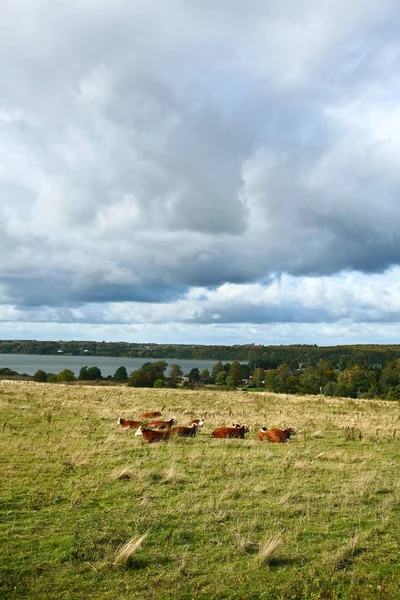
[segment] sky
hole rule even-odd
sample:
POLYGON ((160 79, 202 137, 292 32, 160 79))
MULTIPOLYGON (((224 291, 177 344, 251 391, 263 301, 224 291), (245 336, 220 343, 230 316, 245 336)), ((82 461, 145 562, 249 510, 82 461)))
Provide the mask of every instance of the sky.
POLYGON ((310 344, 400 343, 400 6, 397 0, 296 0, 67 0, 2 0, 0 12, 0 339, 89 340, 200 344, 310 344))

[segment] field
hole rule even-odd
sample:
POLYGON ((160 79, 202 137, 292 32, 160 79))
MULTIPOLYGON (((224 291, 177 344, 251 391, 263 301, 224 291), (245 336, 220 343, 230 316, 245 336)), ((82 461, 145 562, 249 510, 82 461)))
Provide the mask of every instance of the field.
POLYGON ((2 382, 0 386, 1 442, 0 598, 8 599, 188 599, 331 599, 384 600, 400 598, 399 538, 400 459, 400 412, 398 403, 274 395, 266 393, 105 388, 2 382), (195 439, 175 439, 163 444, 146 445, 141 438, 116 426, 117 417, 134 418, 142 411, 163 408, 166 416, 176 415, 179 424, 187 424, 192 417, 206 417, 205 427, 195 439), (299 434, 286 444, 260 443, 255 438, 259 426, 293 426, 299 434), (214 427, 244 421, 251 429, 245 440, 216 440, 209 435, 214 427), (116 553, 130 539, 131 544, 124 555, 116 553))

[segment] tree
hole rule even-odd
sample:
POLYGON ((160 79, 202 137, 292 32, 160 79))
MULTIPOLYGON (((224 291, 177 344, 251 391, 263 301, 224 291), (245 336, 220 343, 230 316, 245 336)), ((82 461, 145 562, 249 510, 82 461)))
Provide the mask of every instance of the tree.
POLYGON ((216 375, 215 382, 217 385, 225 385, 226 379, 227 376, 225 371, 224 370, 220 372, 216 375))
POLYGON ((188 375, 189 379, 189 381, 193 383, 197 383, 199 381, 200 377, 200 373, 198 368, 196 367, 195 367, 191 369, 188 375))
POLYGON ((248 364, 242 363, 240 363, 240 367, 241 379, 248 379, 250 375, 251 372, 249 368, 248 364))
POLYGON ((130 374, 128 381, 128 387, 152 387, 157 378, 153 379, 149 376, 149 372, 142 369, 137 369, 130 374))
POLYGON ((153 387, 156 388, 160 388, 164 387, 164 380, 162 379, 158 379, 154 382, 153 387))
POLYGON ((181 380, 183 376, 183 372, 180 366, 176 364, 172 364, 170 370, 168 379, 170 384, 172 385, 176 385, 181 380))
POLYGON ((229 384, 227 379, 227 383, 228 385, 237 386, 242 380, 242 378, 239 361, 234 360, 232 364, 229 373, 229 379, 230 377, 233 383, 229 384))
POLYGON ((264 384, 264 378, 265 376, 264 369, 260 368, 256 368, 252 376, 252 383, 254 387, 259 388, 257 387, 262 387, 264 384))
POLYGON ((205 368, 201 371, 200 375, 200 379, 206 383, 211 383, 212 381, 210 375, 209 369, 205 368))
POLYGON ((69 369, 65 369, 59 373, 56 379, 60 382, 71 382, 75 380, 75 376, 73 372, 69 369))
POLYGON ((223 365, 221 361, 219 361, 213 366, 212 370, 211 375, 214 380, 216 380, 217 375, 221 372, 224 371, 223 365))
POLYGON ((36 371, 34 375, 34 380, 37 382, 47 382, 47 373, 44 371, 40 369, 36 371))
POLYGON ((398 385, 396 386, 390 387, 389 391, 386 397, 389 400, 400 400, 400 385, 398 385))
POLYGON ((88 368, 89 367, 85 366, 80 369, 80 370, 78 378, 80 380, 88 380, 89 378, 88 372, 88 368))
POLYGON ((162 360, 158 361, 148 362, 142 365, 142 369, 146 371, 153 371, 151 372, 157 371, 164 379, 164 374, 168 364, 166 361, 162 360))
POLYGON ((235 387, 235 382, 234 378, 229 375, 226 378, 226 385, 230 387, 235 387))
POLYGON ((102 379, 102 376, 101 371, 98 367, 94 366, 87 368, 88 379, 91 380, 98 380, 102 379))
POLYGON ((338 386, 336 382, 330 381, 324 386, 323 391, 324 396, 333 397, 337 395, 338 386))
POLYGON ((125 366, 120 366, 115 372, 113 376, 113 379, 120 381, 124 381, 128 379, 128 375, 125 366))

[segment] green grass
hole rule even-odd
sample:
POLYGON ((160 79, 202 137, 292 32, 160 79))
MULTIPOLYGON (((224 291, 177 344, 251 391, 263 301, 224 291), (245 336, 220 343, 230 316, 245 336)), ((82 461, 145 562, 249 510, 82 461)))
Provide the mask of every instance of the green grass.
POLYGON ((165 599, 331 599, 384 600, 400 598, 399 547, 399 505, 400 411, 397 403, 287 396, 259 393, 82 387, 13 383, 0 385, 1 436, 0 549, 0 597, 6 599, 144 598, 165 599), (164 407, 164 416, 176 415, 180 424, 188 423, 191 418, 204 416, 207 424, 195 439, 176 439, 164 444, 147 445, 131 431, 122 431, 116 424, 117 417, 134 418, 142 411, 164 407), (256 441, 259 426, 293 426, 299 434, 284 445, 256 441), (209 434, 215 426, 244 421, 252 429, 245 440, 215 440, 209 434), (122 565, 115 564, 117 551, 129 540, 136 540, 149 533, 122 565))

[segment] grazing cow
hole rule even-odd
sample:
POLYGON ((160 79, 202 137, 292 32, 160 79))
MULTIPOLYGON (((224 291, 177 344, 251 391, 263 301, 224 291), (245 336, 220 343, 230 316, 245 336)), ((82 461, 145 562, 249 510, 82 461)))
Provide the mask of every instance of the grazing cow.
POLYGON ((171 434, 175 434, 181 437, 195 437, 197 432, 198 427, 198 423, 192 423, 192 425, 188 427, 184 426, 174 427, 170 429, 171 434))
POLYGON ((128 428, 132 429, 136 429, 136 428, 141 426, 143 422, 144 421, 130 420, 126 420, 122 418, 118 418, 117 424, 121 426, 122 429, 128 428))
POLYGON ((175 418, 171 418, 171 419, 167 421, 157 420, 150 421, 147 426, 152 428, 153 427, 159 429, 170 429, 177 422, 175 418))
POLYGON ((162 412, 158 411, 155 411, 151 412, 145 412, 140 415, 139 414, 139 419, 153 419, 161 416, 162 414, 162 412))
POLYGON ((204 418, 201 419, 194 419, 190 421, 190 425, 196 424, 198 428, 204 427, 203 426, 205 422, 204 418))
POLYGON ((272 443, 285 443, 289 440, 291 435, 296 435, 296 431, 292 428, 284 429, 286 430, 281 430, 276 428, 268 430, 267 428, 261 428, 257 436, 258 440, 262 441, 265 440, 272 443))
POLYGON ((141 433, 145 441, 149 443, 154 443, 163 441, 167 441, 170 438, 171 432, 170 430, 164 431, 155 430, 151 429, 147 429, 141 426, 141 433))
POLYGON ((249 432, 249 428, 245 424, 240 427, 220 427, 216 429, 212 432, 212 436, 216 438, 237 438, 244 439, 244 434, 249 432))

